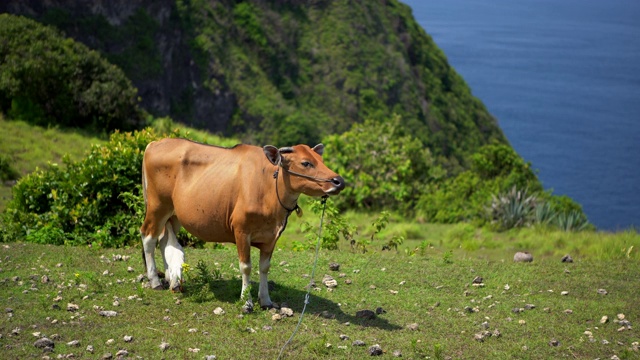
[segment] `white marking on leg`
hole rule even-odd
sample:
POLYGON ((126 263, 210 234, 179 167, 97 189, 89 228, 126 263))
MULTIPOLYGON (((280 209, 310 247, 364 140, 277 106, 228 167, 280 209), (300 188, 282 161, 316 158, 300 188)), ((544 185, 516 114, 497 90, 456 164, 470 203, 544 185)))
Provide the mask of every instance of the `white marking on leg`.
POLYGON ((241 299, 247 299, 249 302, 251 299, 251 294, 249 290, 250 282, 251 270, 252 266, 250 262, 245 263, 240 261, 239 266, 242 277, 242 282, 241 299))
POLYGON ((165 260, 168 264, 168 271, 171 291, 180 289, 182 277, 182 265, 184 262, 184 252, 182 247, 179 243, 173 229, 171 222, 167 222, 165 226, 167 241, 164 253, 165 253, 165 260))
POLYGON ((154 253, 157 241, 157 239, 152 237, 150 234, 142 239, 147 269, 147 277, 149 280, 150 285, 152 289, 156 289, 161 287, 161 283, 159 278, 157 274, 155 261, 154 257, 154 253))
POLYGON ((261 307, 272 307, 272 302, 269 295, 268 282, 268 276, 270 265, 271 254, 265 253, 261 251, 260 256, 260 262, 259 266, 260 276, 260 282, 258 295, 259 297, 261 307))

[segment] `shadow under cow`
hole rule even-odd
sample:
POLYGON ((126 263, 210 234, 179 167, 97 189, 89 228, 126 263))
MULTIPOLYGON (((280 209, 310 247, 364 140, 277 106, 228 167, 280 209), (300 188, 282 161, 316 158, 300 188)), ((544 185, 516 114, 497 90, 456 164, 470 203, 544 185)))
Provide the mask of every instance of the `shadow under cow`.
MULTIPOLYGON (((355 310, 353 314, 345 313, 337 303, 317 295, 316 296, 313 291, 309 293, 309 302, 305 311, 305 316, 312 316, 323 317, 329 319, 334 319, 341 323, 348 322, 354 325, 359 325, 367 327, 374 327, 386 330, 399 330, 403 327, 391 323, 381 314, 371 317, 365 318, 356 316, 355 310)), ((299 316, 303 309, 307 291, 286 286, 269 281, 270 294, 273 301, 279 304, 285 304, 294 311, 295 316, 299 316)), ((233 304, 237 303, 240 296, 239 289, 241 289, 241 281, 235 280, 215 280, 209 283, 209 289, 214 297, 215 301, 233 304)), ((184 296, 189 297, 195 296, 195 291, 192 291, 189 286, 186 286, 184 296)), ((258 307, 258 300, 256 291, 252 290, 252 295, 256 307, 258 307)), ((258 289, 258 283, 252 282, 252 289, 258 289)))

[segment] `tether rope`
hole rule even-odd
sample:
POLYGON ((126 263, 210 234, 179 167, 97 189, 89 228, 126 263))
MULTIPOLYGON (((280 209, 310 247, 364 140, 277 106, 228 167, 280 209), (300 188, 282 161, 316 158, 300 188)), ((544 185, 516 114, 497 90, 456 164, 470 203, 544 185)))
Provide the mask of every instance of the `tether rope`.
POLYGON ((309 303, 309 297, 313 282, 319 254, 319 250, 321 241, 321 237, 327 197, 325 196, 322 200, 322 205, 323 205, 319 231, 318 236, 315 252, 315 257, 311 275, 311 279, 309 283, 307 292, 305 296, 304 305, 298 322, 293 332, 290 337, 285 343, 281 349, 277 359, 279 360, 282 355, 284 350, 292 340, 296 334, 300 326, 304 316, 307 304, 309 303))

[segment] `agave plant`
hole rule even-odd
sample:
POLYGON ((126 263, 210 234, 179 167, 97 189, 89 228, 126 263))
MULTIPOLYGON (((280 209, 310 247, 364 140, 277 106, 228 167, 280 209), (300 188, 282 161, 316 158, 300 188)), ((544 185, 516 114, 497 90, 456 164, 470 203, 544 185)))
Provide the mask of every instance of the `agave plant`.
POLYGON ((557 217, 557 213, 551 206, 548 202, 546 202, 536 205, 534 217, 535 219, 535 223, 543 225, 548 225, 552 224, 557 217))
POLYGON ((589 222, 584 214, 578 211, 574 210, 566 213, 562 213, 558 215, 556 221, 556 225, 561 229, 565 231, 578 231, 585 230, 589 226, 589 222))
POLYGON ((519 190, 515 186, 505 193, 496 195, 492 195, 492 204, 489 210, 492 223, 496 224, 501 230, 506 230, 517 227, 529 226, 534 219, 534 213, 536 208, 537 196, 527 194, 527 189, 519 190))

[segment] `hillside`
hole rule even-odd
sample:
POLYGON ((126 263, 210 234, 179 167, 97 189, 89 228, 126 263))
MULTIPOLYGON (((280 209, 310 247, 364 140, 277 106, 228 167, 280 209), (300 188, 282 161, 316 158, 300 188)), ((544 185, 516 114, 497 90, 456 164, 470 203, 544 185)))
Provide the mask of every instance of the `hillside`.
POLYGON ((169 115, 179 121, 226 135, 239 135, 244 142, 285 144, 296 142, 315 143, 328 134, 340 133, 367 119, 386 121, 395 113, 402 116, 403 126, 418 137, 447 168, 456 170, 466 166, 466 158, 482 145, 494 140, 507 143, 495 120, 477 98, 473 97, 465 82, 448 63, 445 56, 413 18, 409 7, 395 0, 364 1, 257 1, 147 1, 79 2, 71 4, 57 0, 44 3, 9 0, 0 4, 0 12, 25 15, 59 28, 66 34, 101 52, 108 60, 122 68, 138 89, 145 109, 157 116, 169 115))

